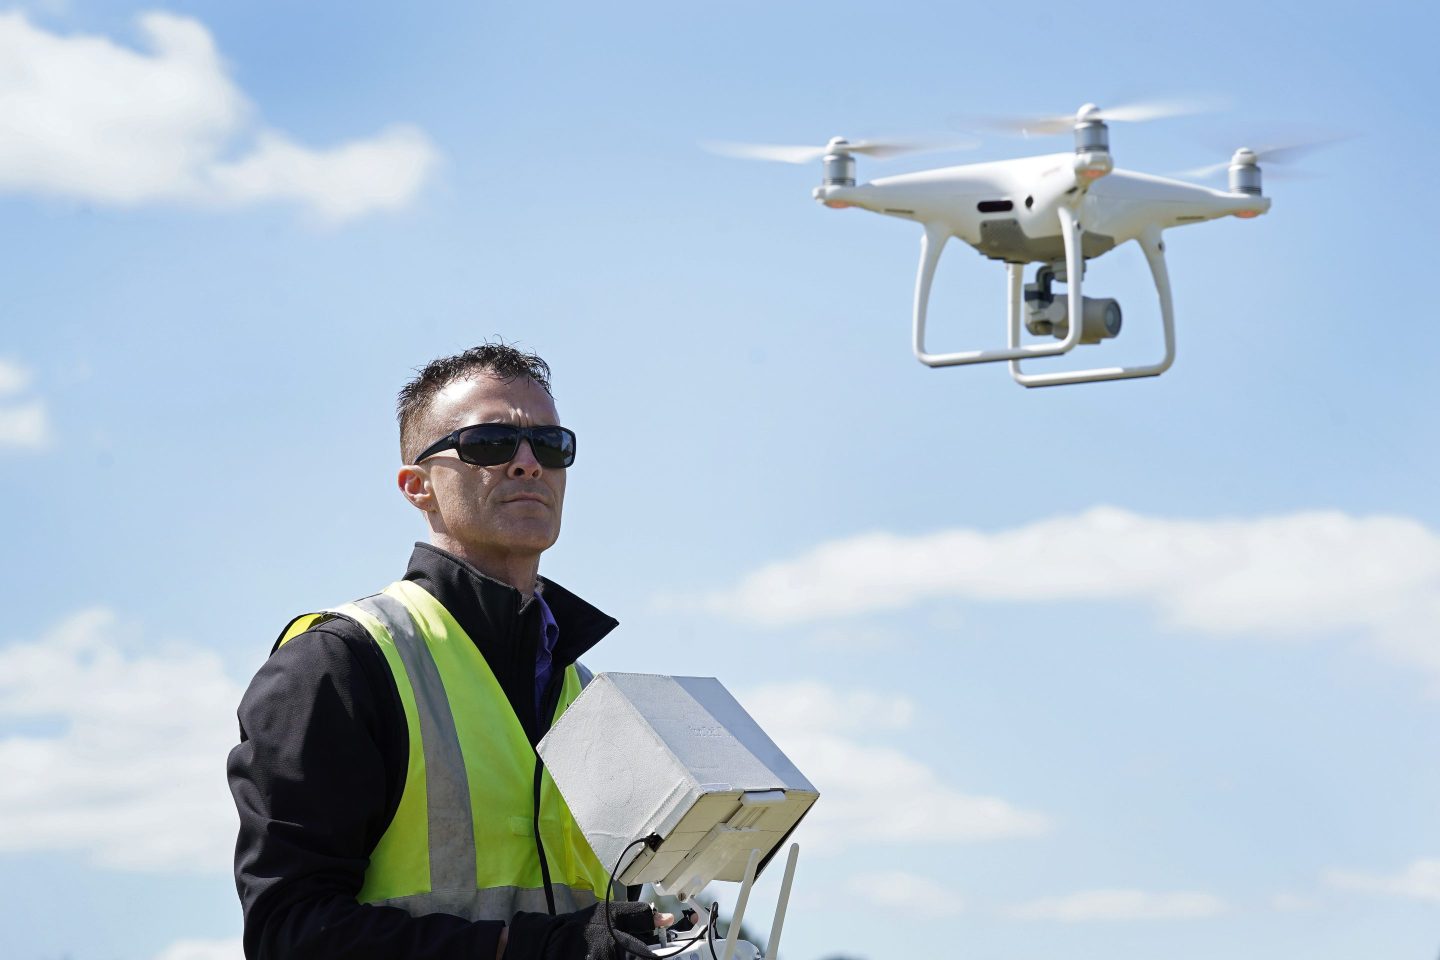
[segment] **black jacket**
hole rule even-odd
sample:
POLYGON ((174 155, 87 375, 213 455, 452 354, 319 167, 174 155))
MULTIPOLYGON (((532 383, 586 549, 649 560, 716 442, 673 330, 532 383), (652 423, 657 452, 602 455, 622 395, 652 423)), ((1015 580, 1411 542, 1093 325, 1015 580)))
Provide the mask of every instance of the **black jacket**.
MULTIPOLYGON (((371 850, 390 823, 401 797, 408 756, 408 731, 394 679, 382 653, 362 626, 343 617, 321 622, 274 652, 254 678, 239 707, 240 743, 229 753, 228 774, 240 821, 234 870, 244 913, 244 954, 252 960, 492 960, 502 923, 469 921, 443 914, 413 917, 398 908, 357 904, 371 850)), ((485 576, 465 561, 427 544, 417 544, 404 577, 430 591, 474 641, 499 681, 533 745, 545 734, 566 667, 617 625, 614 620, 552 582, 543 581, 543 594, 560 628, 546 710, 535 710, 534 673, 540 623, 538 608, 513 588, 485 576)))

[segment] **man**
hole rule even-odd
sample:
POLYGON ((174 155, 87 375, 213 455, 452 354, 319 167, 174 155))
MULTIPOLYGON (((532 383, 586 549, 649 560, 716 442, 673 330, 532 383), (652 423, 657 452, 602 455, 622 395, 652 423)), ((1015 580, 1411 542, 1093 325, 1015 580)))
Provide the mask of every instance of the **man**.
POLYGON ((616 626, 616 621, 538 574, 539 556, 557 540, 575 436, 560 425, 544 360, 502 344, 486 344, 429 364, 401 391, 398 407, 402 454, 398 489, 428 522, 430 543, 417 543, 403 580, 364 600, 292 620, 240 704, 241 741, 229 757, 229 778, 240 816, 235 875, 245 915, 244 950, 250 960, 492 960, 608 960, 645 949, 633 938, 673 919, 624 901, 598 910, 609 881, 535 754, 534 746, 581 688, 575 660, 616 626))

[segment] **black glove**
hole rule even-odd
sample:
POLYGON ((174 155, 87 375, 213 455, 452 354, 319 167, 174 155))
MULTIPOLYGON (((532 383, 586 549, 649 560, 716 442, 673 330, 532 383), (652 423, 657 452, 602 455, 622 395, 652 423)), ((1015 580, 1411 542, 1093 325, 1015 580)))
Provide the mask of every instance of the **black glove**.
POLYGON ((625 960, 632 955, 648 960, 655 960, 655 956, 643 942, 643 938, 649 938, 654 928, 653 908, 649 903, 613 902, 608 905, 610 924, 606 920, 606 904, 600 903, 572 913, 555 916, 540 913, 516 912, 510 923, 504 960, 625 960))

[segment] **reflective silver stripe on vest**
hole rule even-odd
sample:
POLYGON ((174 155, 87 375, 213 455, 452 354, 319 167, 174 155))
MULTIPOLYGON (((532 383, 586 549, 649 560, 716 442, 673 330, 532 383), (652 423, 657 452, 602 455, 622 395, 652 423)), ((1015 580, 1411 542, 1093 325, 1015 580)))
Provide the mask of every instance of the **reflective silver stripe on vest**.
MULTIPOLYGON (((499 887, 477 890, 473 885, 469 891, 439 891, 378 901, 378 905, 400 907, 415 917, 442 912, 469 920, 496 920, 506 922, 518 911, 546 913, 548 909, 543 888, 499 887)), ((567 913, 582 909, 598 901, 589 889, 576 889, 556 883, 553 887, 557 913, 567 913)))
POLYGON ((431 893, 422 895, 446 902, 473 900, 476 894, 477 876, 475 841, 466 769, 454 720, 436 664, 408 609, 398 600, 384 593, 356 601, 360 608, 380 621, 389 633, 402 660, 414 692, 425 761, 431 893))

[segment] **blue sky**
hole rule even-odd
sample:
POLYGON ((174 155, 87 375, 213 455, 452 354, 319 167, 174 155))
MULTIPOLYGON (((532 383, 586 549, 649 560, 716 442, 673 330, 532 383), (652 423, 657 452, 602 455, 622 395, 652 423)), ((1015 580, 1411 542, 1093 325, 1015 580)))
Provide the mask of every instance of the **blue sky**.
MULTIPOLYGON (((944 946, 977 958, 1430 957, 1439 943, 1440 518, 1434 392, 1440 337, 1428 293, 1440 207, 1426 172, 1438 149, 1432 11, 1407 4, 1210 8, 1145 5, 645 5, 93 4, 72 0, 9 8, 1 24, 0 91, 0 458, 7 616, 0 644, 0 917, 11 956, 28 960, 236 960, 240 920, 227 865, 234 824, 222 774, 240 692, 291 614, 368 593, 399 574, 422 524, 394 491, 393 395, 414 366, 498 334, 540 351, 553 364, 561 416, 581 436, 562 538, 541 568, 623 621, 591 667, 719 676, 823 792, 807 825, 784 953, 795 960, 881 958, 944 946), (704 139, 820 144, 832 136, 961 134, 959 118, 1171 96, 1221 98, 1225 112, 1111 129, 1116 165, 1158 174, 1224 160, 1235 147, 1321 134, 1351 136, 1303 162, 1308 178, 1267 177, 1270 215, 1182 228, 1166 236, 1180 344, 1176 367, 1156 380, 1025 392, 998 367, 929 371, 909 356, 909 307, 920 232, 910 223, 814 205, 815 168, 740 162, 702 152, 704 139)), ((932 305, 932 350, 1003 335, 1003 271, 952 245, 932 305)), ((1133 244, 1094 262, 1085 291, 1120 298, 1127 322, 1111 358, 1142 358, 1155 348, 1153 294, 1133 244)), ((990 137, 970 153, 861 163, 861 177, 1067 149, 1067 140, 990 137)))

